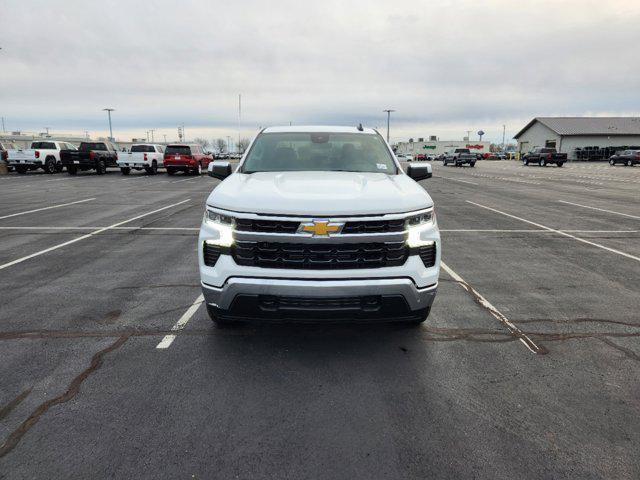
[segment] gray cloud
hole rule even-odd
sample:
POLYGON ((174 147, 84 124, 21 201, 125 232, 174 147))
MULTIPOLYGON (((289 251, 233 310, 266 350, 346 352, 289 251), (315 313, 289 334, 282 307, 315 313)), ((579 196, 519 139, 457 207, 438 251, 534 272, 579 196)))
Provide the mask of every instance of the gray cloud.
POLYGON ((243 92, 243 130, 251 133, 260 125, 289 123, 362 123, 382 127, 385 123, 382 108, 394 107, 394 136, 461 135, 465 130, 483 128, 493 139, 501 138, 503 124, 508 124, 511 135, 534 115, 601 113, 639 114, 640 110, 640 65, 635 60, 640 39, 640 6, 636 0, 540 2, 404 1, 242 1, 124 2, 4 0, 0 22, 0 112, 14 129, 37 130, 46 124, 61 129, 90 129, 104 132, 103 106, 114 106, 116 133, 152 128, 169 129, 184 121, 193 131, 234 132, 237 120, 237 93, 243 92))

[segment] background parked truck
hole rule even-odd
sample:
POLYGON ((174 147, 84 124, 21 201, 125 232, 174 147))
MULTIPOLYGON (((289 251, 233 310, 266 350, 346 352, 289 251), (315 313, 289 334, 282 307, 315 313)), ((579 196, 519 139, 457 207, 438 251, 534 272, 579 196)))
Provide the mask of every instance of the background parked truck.
POLYGON ((46 173, 51 174, 63 171, 63 166, 61 162, 61 152, 64 150, 75 151, 76 147, 69 143, 58 141, 33 141, 28 149, 11 149, 7 151, 7 158, 8 164, 14 168, 20 174, 24 174, 30 170, 43 169, 46 173))
POLYGON ((132 169, 137 170, 144 170, 149 174, 156 175, 158 167, 163 166, 163 160, 165 147, 158 144, 133 144, 130 152, 117 152, 117 163, 123 175, 128 175, 132 169))
POLYGON ((78 170, 86 171, 87 170, 95 170, 97 174, 101 175, 106 173, 107 167, 117 167, 117 152, 114 146, 109 142, 82 142, 77 150, 62 150, 60 154, 63 167, 67 167, 67 172, 71 175, 75 175, 78 170))

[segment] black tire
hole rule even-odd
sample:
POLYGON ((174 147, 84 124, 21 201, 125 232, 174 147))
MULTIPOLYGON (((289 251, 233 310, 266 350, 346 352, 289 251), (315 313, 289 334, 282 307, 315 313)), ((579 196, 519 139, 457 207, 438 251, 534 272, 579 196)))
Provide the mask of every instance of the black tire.
POLYGON ((106 172, 106 164, 104 160, 98 160, 96 167, 96 173, 99 175, 104 175, 106 172))
POLYGON ((15 169, 18 174, 26 174, 26 173, 28 169, 26 166, 16 166, 15 169))
POLYGON ((56 165, 55 169, 56 173, 60 173, 62 172, 64 168, 61 162, 57 162, 56 165))
POLYGON ((615 166, 615 161, 614 159, 610 159, 609 162, 609 163, 611 166, 615 166))
POLYGON ((128 175, 130 174, 131 168, 129 167, 121 167, 120 169, 122 174, 124 175, 128 175))
POLYGON ((557 164, 557 168, 558 166, 559 168, 563 167, 563 162, 557 162, 556 166, 557 164))
POLYGON ((219 312, 215 308, 208 304, 206 304, 207 312, 211 320, 216 326, 218 328, 227 328, 232 326, 241 325, 243 324, 243 322, 230 320, 224 316, 219 314, 219 312))
POLYGON ((156 175, 157 173, 157 163, 154 159, 154 161, 152 161, 152 165, 149 167, 145 167, 145 170, 147 174, 152 175, 156 175))
POLYGON ((43 168, 46 174, 52 174, 56 173, 56 161, 54 157, 47 157, 44 164, 43 168))
POLYGON ((168 175, 173 175, 175 174, 175 170, 173 168, 169 167, 168 168, 167 166, 166 171, 168 175))
POLYGON ((67 173, 70 175, 76 175, 77 173, 77 167, 72 165, 68 165, 70 166, 67 166, 67 173))
POLYGON ((193 175, 197 176, 201 176, 202 174, 202 167, 201 163, 198 163, 196 167, 192 172, 193 175))
POLYGON ((525 166, 528 166, 529 165, 529 161, 528 159, 524 159, 523 163, 524 163, 525 166))
POLYGON ((544 159, 540 159, 538 162, 538 165, 541 167, 546 167, 546 161, 544 159))
POLYGON ((419 326, 425 322, 428 318, 430 313, 431 307, 428 307, 422 312, 418 318, 410 320, 403 322, 407 327, 415 327, 419 326))
POLYGON ((630 159, 629 158, 626 162, 626 166, 631 167, 633 166, 633 161, 630 159))
POLYGON ((471 166, 469 167, 473 167, 471 168, 475 167, 475 162, 471 162, 469 165, 471 166))

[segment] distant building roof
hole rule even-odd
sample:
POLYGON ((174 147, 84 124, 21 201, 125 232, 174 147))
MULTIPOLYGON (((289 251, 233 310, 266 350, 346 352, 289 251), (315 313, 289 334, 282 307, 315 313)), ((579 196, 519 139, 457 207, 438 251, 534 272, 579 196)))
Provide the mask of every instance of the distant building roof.
POLYGON ((640 117, 536 117, 514 136, 516 140, 537 121, 549 128, 559 135, 567 136, 576 135, 640 135, 640 117))

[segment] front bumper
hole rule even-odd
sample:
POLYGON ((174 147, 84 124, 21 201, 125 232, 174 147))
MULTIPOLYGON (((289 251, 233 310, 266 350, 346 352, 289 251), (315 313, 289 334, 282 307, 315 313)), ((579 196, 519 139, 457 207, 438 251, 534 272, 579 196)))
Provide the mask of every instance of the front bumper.
POLYGON ((267 278, 231 278, 220 288, 202 283, 202 290, 206 303, 215 310, 231 317, 279 319, 294 318, 302 320, 313 320, 317 319, 334 320, 350 319, 359 320, 383 319, 419 317, 426 314, 435 299, 437 284, 421 289, 416 287, 412 280, 405 278, 397 278, 370 280, 286 280, 267 278))

